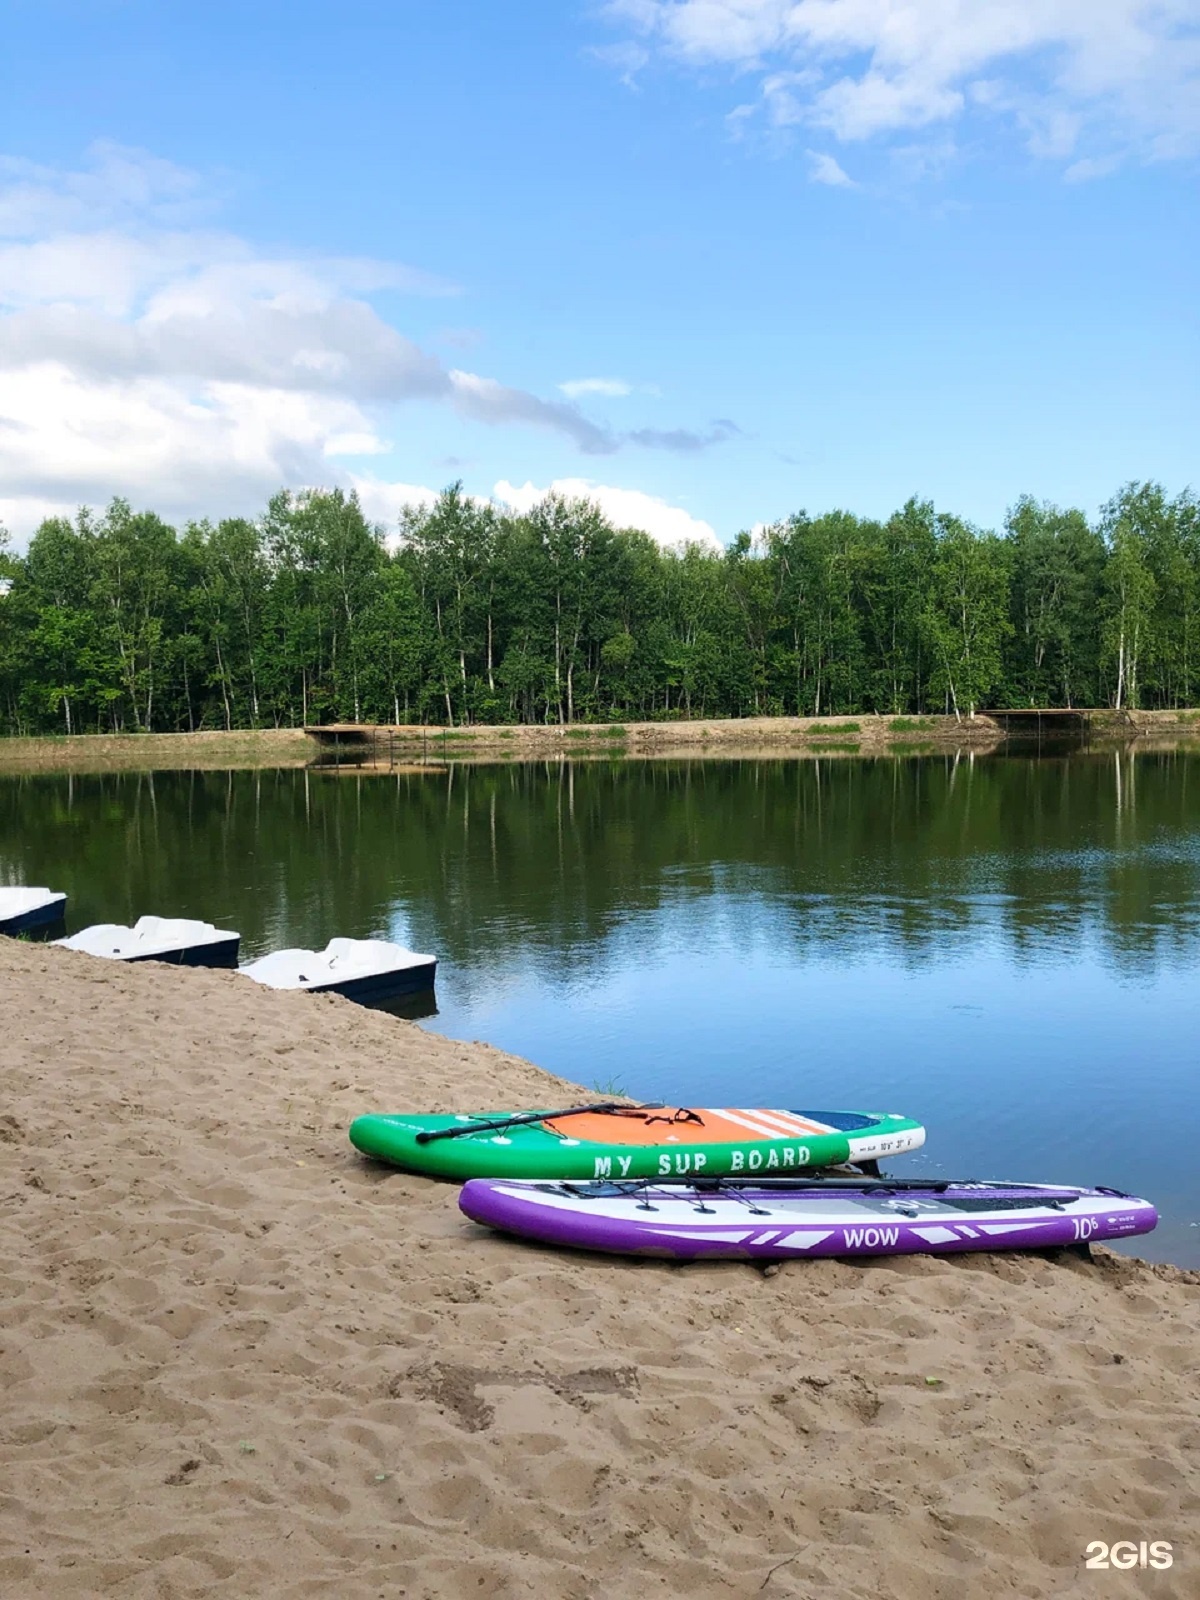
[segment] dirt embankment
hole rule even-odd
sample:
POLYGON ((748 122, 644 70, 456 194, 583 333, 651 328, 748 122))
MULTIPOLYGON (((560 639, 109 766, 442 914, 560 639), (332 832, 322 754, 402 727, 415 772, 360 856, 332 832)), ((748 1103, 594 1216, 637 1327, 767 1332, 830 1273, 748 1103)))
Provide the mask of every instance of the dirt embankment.
MULTIPOLYGON (((974 718, 945 716, 774 717, 614 724, 425 726, 343 728, 340 741, 318 740, 299 729, 234 730, 184 734, 91 735, 70 737, 0 739, 0 772, 208 769, 298 766, 321 760, 355 760, 356 749, 370 742, 383 762, 416 767, 465 760, 521 760, 685 756, 871 756, 963 751, 990 752, 1005 743, 1005 729, 982 712, 974 718)), ((1088 712, 1090 742, 1160 748, 1200 744, 1200 711, 1128 712, 1088 712)))
MULTIPOLYGON (((982 713, 974 717, 933 716, 781 717, 612 724, 379 728, 358 730, 348 725, 320 739, 320 760, 352 762, 369 745, 379 761, 416 764, 467 761, 670 757, 797 756, 884 756, 963 752, 989 753, 1003 747, 1012 736, 1029 738, 1038 732, 1035 724, 1008 724, 982 713)), ((1088 712, 1087 737, 1091 744, 1165 747, 1200 743, 1200 712, 1119 712, 1088 712)), ((1067 731, 1066 722, 1047 718, 1040 732, 1046 740, 1067 731)), ((1079 734, 1083 726, 1075 722, 1069 731, 1079 734)))
POLYGON ((1001 730, 983 718, 957 720, 943 717, 860 717, 795 718, 781 717, 609 724, 524 725, 519 727, 487 726, 382 730, 381 738, 400 753, 443 759, 468 758, 484 754, 528 758, 607 755, 688 754, 820 753, 847 754, 935 748, 985 748, 997 742, 1001 730))
POLYGON ((313 758, 313 744, 300 729, 259 729, 189 733, 86 735, 39 738, 0 738, 0 772, 100 772, 110 770, 220 770, 243 767, 303 766, 313 758))

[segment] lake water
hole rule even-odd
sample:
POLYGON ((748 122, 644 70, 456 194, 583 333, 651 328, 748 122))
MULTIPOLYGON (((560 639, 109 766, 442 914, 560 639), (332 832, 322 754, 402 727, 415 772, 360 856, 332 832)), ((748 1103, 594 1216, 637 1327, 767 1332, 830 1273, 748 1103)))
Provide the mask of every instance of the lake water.
POLYGON ((0 879, 68 890, 69 929, 151 913, 193 916, 241 929, 244 959, 284 945, 323 946, 332 935, 388 936, 439 955, 438 1014, 421 1025, 458 1037, 484 1039, 582 1083, 685 1104, 756 1104, 905 1111, 927 1124, 927 1149, 891 1168, 920 1176, 983 1176, 1120 1186, 1154 1199, 1164 1220, 1135 1253, 1200 1267, 1200 756, 1129 752, 1070 756, 492 765, 415 775, 273 771, 0 777, 0 879))

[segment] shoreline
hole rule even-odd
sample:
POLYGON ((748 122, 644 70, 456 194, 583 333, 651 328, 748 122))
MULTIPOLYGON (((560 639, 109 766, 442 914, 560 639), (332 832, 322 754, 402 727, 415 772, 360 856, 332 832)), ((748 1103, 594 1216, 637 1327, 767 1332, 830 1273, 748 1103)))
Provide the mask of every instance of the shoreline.
MULTIPOLYGON (((467 761, 662 758, 677 754, 688 757, 886 757, 965 753, 988 755, 1016 746, 997 723, 981 713, 974 719, 934 716, 779 717, 613 724, 430 726, 411 725, 380 731, 382 760, 364 763, 353 759, 358 746, 346 744, 340 764, 364 770, 373 765, 419 771, 467 761)), ((299 728, 148 734, 82 735, 0 739, 0 774, 115 771, 224 770, 283 767, 320 769, 322 754, 315 738, 299 728)), ((1094 713, 1087 749, 1200 749, 1200 712, 1094 713)), ((339 765, 326 754, 326 767, 339 765)))
POLYGON ((0 1049, 5 1205, 0 1211, 0 1272, 8 1311, 0 1341, 6 1486, 0 1506, 0 1574, 6 1594, 62 1600, 200 1600, 229 1588, 269 1600, 526 1594, 639 1600, 649 1585, 704 1600, 837 1595, 991 1600, 998 1572, 1028 1600, 1090 1592, 1084 1550, 1093 1540, 1170 1541, 1175 1562, 1154 1575, 1154 1594, 1180 1600, 1195 1593, 1200 1511, 1193 1489, 1200 1403, 1193 1383, 1198 1274, 1096 1249, 1094 1260, 1014 1254, 786 1263, 770 1275, 749 1264, 630 1262, 526 1246, 465 1222, 453 1186, 368 1163, 349 1147, 345 1127, 361 1111, 543 1104, 575 1088, 483 1043, 460 1043, 336 998, 269 992, 233 974, 113 962, 0 940, 0 982, 10 1002, 0 1049))

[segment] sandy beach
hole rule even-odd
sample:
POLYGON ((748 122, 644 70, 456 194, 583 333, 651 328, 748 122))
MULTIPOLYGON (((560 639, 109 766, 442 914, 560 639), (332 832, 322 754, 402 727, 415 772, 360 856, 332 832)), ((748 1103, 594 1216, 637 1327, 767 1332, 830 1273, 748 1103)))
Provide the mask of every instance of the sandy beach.
POLYGON ((1191 1600, 1200 1590, 1200 1276, 1096 1250, 1094 1260, 1012 1256, 686 1267, 561 1255, 494 1237, 460 1217, 455 1188, 368 1164, 350 1148, 344 1130, 360 1111, 543 1104, 578 1091, 484 1044, 459 1044, 334 998, 268 993, 234 974, 118 966, 57 950, 0 940, 0 1384, 0 1597, 145 1600, 539 1596, 547 1600, 641 1600, 645 1595, 939 1600, 1148 1595, 1191 1600), (1170 1542, 1169 1570, 1085 1571, 1085 1546, 1125 1540, 1170 1542))

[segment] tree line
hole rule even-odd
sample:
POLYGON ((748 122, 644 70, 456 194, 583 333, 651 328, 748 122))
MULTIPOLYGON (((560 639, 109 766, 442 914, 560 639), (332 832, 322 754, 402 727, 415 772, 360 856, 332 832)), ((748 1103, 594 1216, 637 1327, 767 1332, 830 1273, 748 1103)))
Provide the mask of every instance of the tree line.
POLYGON ((356 498, 339 490, 277 493, 260 518, 193 522, 180 530, 118 498, 103 512, 45 520, 20 556, 0 529, 0 728, 9 733, 228 729, 338 721, 484 723, 872 713, 971 715, 980 705, 1170 707, 1195 704, 1200 690, 1200 506, 1189 492, 1170 498, 1159 484, 1124 486, 1095 518, 1022 497, 994 533, 914 498, 886 520, 800 512, 721 551, 694 545, 666 551, 642 531, 615 528, 594 503, 549 495, 523 515, 475 501, 456 483, 430 507, 406 509, 392 534, 369 522, 356 498))

